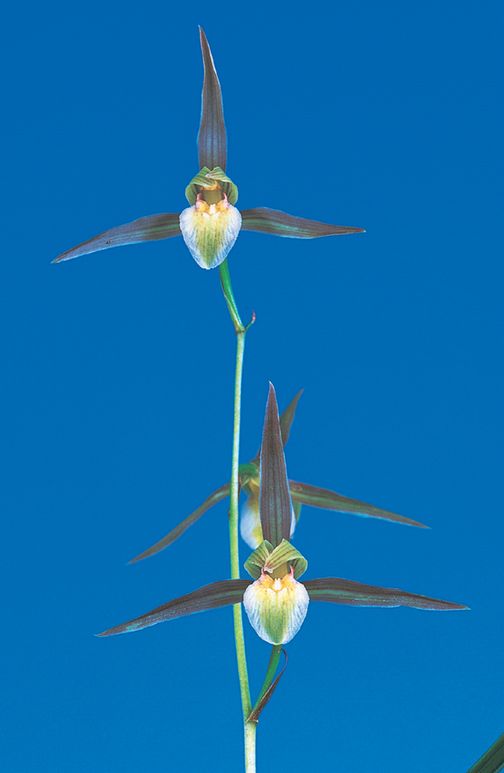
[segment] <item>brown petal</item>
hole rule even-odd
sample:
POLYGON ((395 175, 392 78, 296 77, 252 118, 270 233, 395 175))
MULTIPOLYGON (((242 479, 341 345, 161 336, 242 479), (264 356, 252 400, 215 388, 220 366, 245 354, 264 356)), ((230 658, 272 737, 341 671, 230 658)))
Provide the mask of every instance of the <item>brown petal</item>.
POLYGON ((143 217, 133 221, 105 231, 78 245, 58 255, 52 262, 57 263, 69 260, 87 254, 115 247, 141 242, 166 239, 171 237, 180 235, 179 214, 169 214, 165 213, 143 217))
POLYGON ((256 208, 252 209, 242 210, 242 230, 260 232, 283 237, 308 239, 336 235, 341 235, 353 233, 363 233, 365 229, 357 227, 334 225, 294 216, 281 211, 267 208, 256 208))
POLYGON ((202 106, 198 142, 199 164, 200 168, 207 167, 211 170, 218 166, 225 171, 226 165, 227 148, 226 131, 223 112, 222 96, 220 84, 209 45, 204 30, 200 27, 200 40, 204 69, 204 77, 202 95, 202 106))
POLYGON ((102 632, 98 636, 102 637, 135 631, 166 621, 204 611, 241 602, 245 591, 250 582, 246 580, 225 580, 208 585, 190 593, 170 601, 145 614, 102 632))

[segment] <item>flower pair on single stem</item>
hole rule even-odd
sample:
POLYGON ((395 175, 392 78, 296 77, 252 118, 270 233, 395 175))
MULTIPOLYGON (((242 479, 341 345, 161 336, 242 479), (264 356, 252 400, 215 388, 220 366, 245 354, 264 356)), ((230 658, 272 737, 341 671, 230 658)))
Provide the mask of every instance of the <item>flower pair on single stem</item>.
POLYGON ((207 39, 200 28, 200 39, 204 70, 201 122, 198 137, 199 171, 190 181, 185 192, 189 205, 179 214, 160 214, 144 217, 106 231, 60 254, 53 262, 57 263, 90 253, 128 244, 164 239, 181 235, 197 264, 205 269, 219 267, 222 288, 237 335, 232 480, 212 493, 202 505, 153 546, 134 558, 133 563, 155 554, 176 540, 213 505, 230 495, 230 537, 231 579, 214 582, 100 634, 106 636, 133 631, 186 615, 228 605, 234 605, 234 627, 240 684, 245 723, 246 771, 255 771, 255 735, 252 726, 281 676, 274 678, 282 645, 290 641, 302 625, 312 600, 346 605, 391 607, 402 606, 438 610, 465 609, 462 605, 388 588, 376 587, 334 577, 299 581, 307 568, 307 561, 291 542, 302 504, 422 527, 420 523, 326 489, 288 480, 284 452, 300 392, 279 418, 274 388, 270 384, 260 452, 250 463, 239 465, 240 397, 244 339, 248 326, 242 324, 234 298, 226 259, 241 230, 256 231, 279 236, 306 239, 361 232, 362 228, 333 225, 298 217, 268 208, 237 210, 238 189, 226 172, 227 144, 220 85, 207 39), (252 626, 260 637, 274 646, 263 688, 254 707, 250 701, 241 615, 242 602, 252 626), (240 486, 247 496, 241 519, 241 534, 253 551, 244 564, 252 580, 239 579, 237 506, 240 486))

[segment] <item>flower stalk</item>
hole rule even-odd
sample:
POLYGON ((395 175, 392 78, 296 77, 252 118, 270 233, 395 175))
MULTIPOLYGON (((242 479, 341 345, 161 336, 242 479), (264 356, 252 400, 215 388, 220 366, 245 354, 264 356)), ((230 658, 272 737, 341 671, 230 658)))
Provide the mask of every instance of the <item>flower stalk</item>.
MULTIPOLYGON (((236 352, 234 390, 233 425, 232 460, 229 517, 229 538, 231 579, 240 579, 239 542, 238 528, 240 483, 239 478, 239 460, 241 417, 241 400, 245 339, 249 325, 244 328, 233 293, 228 263, 226 259, 219 267, 221 285, 236 335, 236 352)), ((241 603, 233 605, 233 620, 235 645, 244 725, 245 767, 246 773, 256 773, 256 723, 248 720, 252 707, 250 693, 241 603)), ((251 325, 256 317, 252 316, 251 325)))

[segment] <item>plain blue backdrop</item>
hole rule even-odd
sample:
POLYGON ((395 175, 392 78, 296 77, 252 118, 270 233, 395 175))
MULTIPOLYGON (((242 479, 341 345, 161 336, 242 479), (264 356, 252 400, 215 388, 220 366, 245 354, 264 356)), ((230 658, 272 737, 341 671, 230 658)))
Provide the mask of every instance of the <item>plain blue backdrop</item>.
MULTIPOLYGON (((218 506, 166 553, 131 568, 125 562, 160 537, 229 477, 234 338, 215 272, 199 270, 180 239, 123 248, 52 267, 55 254, 108 227, 142 215, 184 208, 184 187, 197 170, 196 144, 202 74, 196 24, 205 25, 223 86, 229 145, 228 171, 239 186, 241 207, 270 206, 321 220, 367 227, 366 235, 305 242, 243 233, 230 256, 236 296, 245 317, 255 308, 258 322, 248 336, 245 367, 242 460, 252 457, 259 443, 268 378, 275 382, 281 406, 305 386, 286 457, 291 477, 332 488, 427 522, 433 530, 423 531, 305 508, 295 542, 310 562, 309 577, 333 575, 466 602, 473 611, 449 614, 314 605, 290 649, 290 667, 258 727, 259 772, 283 768, 355 773, 461 773, 504 730, 502 415, 502 3, 447 2, 255 3, 90 3, 30 3, 4 9, 0 51, 2 62, 2 446, 2 620, 0 763, 7 773, 238 772, 241 768, 241 721, 229 608, 103 641, 92 634, 228 573, 226 505, 218 506)), ((253 688, 262 681, 269 650, 246 625, 253 688)))

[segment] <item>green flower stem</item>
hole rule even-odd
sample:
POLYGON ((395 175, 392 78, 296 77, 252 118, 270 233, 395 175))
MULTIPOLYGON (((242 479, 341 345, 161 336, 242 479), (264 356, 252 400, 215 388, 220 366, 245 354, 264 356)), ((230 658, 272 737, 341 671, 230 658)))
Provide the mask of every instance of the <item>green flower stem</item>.
MULTIPOLYGON (((246 331, 241 320, 235 300, 232 288, 228 262, 227 259, 219 266, 219 272, 222 289, 235 330, 238 336, 246 331)), ((235 401, 235 420, 236 418, 236 399, 235 401)), ((240 373, 240 391, 241 389, 241 371, 240 373)), ((238 369, 238 356, 237 358, 237 371, 238 369)), ((243 361, 243 350, 241 356, 243 361)), ((239 430, 239 421, 238 423, 238 432, 239 430)), ((240 407, 238 403, 238 411, 240 407)), ((236 390, 235 392, 235 399, 236 397, 236 390)))
MULTIPOLYGON (((226 259, 219 267, 221 286, 236 333, 237 341, 235 375, 232 465, 229 520, 231 578, 237 580, 240 576, 238 528, 239 474, 239 453, 241 410, 241 393, 245 340, 247 329, 242 323, 233 294, 228 264, 226 259)), ((244 637, 241 604, 233 605, 234 633, 244 726, 245 756, 245 773, 256 773, 256 723, 246 721, 252 709, 244 637)))

